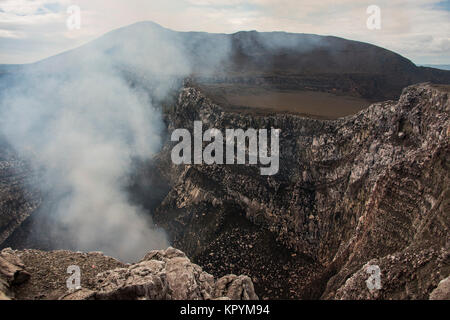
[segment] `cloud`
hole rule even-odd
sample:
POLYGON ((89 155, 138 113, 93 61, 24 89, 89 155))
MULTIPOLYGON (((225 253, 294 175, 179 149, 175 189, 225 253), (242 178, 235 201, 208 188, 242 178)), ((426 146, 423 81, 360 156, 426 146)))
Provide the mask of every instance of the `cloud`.
POLYGON ((25 34, 22 32, 15 31, 11 30, 1 30, 0 28, 0 38, 10 38, 14 39, 23 38, 25 37, 25 34))
POLYGON ((11 20, 22 17, 30 17, 42 15, 53 14, 51 13, 61 12, 61 9, 66 7, 70 2, 67 0, 6 0, 0 2, 0 12, 3 13, 3 18, 8 18, 11 20))

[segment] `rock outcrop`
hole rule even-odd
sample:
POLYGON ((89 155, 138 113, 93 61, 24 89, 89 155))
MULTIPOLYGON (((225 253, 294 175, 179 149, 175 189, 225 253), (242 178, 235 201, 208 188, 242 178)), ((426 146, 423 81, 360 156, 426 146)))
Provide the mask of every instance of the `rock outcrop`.
POLYGON ((12 288, 14 285, 18 285, 28 280, 31 274, 25 271, 23 262, 17 257, 11 249, 5 249, 0 252, 0 300, 8 300, 14 298, 14 293, 12 288))
POLYGON ((14 251, 10 249, 5 249, 0 252, 0 298, 31 299, 95 300, 134 300, 141 299, 164 300, 187 300, 233 299, 254 300, 259 299, 255 293, 251 279, 246 276, 229 275, 217 280, 211 275, 203 271, 201 267, 190 262, 184 253, 172 247, 165 250, 157 250, 149 252, 140 262, 130 265, 126 265, 112 258, 107 257, 100 253, 85 253, 66 251, 45 252, 34 250, 14 251), (80 288, 67 289, 67 279, 71 276, 66 271, 69 266, 78 266, 80 270, 80 288))
POLYGON ((431 292, 430 296, 430 300, 450 300, 450 277, 447 277, 439 283, 438 287, 431 292))

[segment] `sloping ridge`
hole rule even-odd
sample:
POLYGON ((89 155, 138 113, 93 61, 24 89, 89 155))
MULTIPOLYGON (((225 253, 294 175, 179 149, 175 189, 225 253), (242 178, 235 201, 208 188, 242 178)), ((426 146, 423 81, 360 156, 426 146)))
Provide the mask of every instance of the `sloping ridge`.
MULTIPOLYGON (((26 66, 27 70, 40 70, 44 72, 64 73, 72 66, 74 71, 88 61, 112 58, 114 63, 124 67, 136 64, 135 57, 142 56, 143 61, 155 59, 156 53, 172 54, 186 67, 186 72, 195 75, 206 83, 222 83, 247 84, 263 82, 267 85, 283 89, 296 89, 330 91, 334 89, 347 94, 356 95, 375 100, 381 100, 398 98, 403 88, 412 84, 429 81, 435 83, 450 84, 450 71, 417 66, 407 59, 391 51, 366 43, 329 36, 280 32, 240 32, 233 34, 216 34, 201 32, 177 32, 162 27, 152 22, 142 22, 114 30, 95 40, 78 48, 26 66)), ((171 59, 161 62, 170 70, 171 59)))

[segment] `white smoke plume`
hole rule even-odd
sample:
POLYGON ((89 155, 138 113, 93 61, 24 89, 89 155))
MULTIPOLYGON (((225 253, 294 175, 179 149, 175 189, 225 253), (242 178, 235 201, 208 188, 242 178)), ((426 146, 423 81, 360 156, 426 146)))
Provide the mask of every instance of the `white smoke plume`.
MULTIPOLYGON (((72 239, 68 246, 84 251, 101 251, 129 262, 137 259, 150 250, 164 248, 169 245, 165 232, 155 227, 148 214, 128 201, 125 190, 134 159, 148 160, 160 149, 163 124, 160 112, 154 103, 169 91, 174 78, 181 78, 189 74, 190 67, 172 34, 164 29, 150 24, 141 24, 134 27, 113 32, 92 43, 71 52, 45 60, 27 67, 2 94, 0 105, 0 130, 21 156, 30 161, 36 169, 43 172, 40 188, 54 201, 48 214, 59 223, 68 234, 64 239, 72 239), (137 79, 132 80, 141 83, 140 87, 130 86, 130 74, 137 79)), ((56 237, 53 241, 61 241, 56 237)))

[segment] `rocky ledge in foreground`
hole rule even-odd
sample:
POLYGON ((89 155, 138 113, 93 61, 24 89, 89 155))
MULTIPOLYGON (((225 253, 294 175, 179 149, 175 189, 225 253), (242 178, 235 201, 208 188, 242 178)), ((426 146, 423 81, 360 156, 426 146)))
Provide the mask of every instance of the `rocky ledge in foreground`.
POLYGON ((76 300, 104 300, 125 299, 129 300, 144 299, 202 300, 211 299, 258 300, 251 278, 244 276, 228 275, 217 279, 205 272, 198 265, 191 263, 184 253, 171 247, 166 250, 155 250, 148 253, 140 262, 133 264, 126 264, 97 252, 86 253, 66 251, 61 250, 48 252, 36 250, 26 250, 18 251, 7 248, 0 251, 0 299, 53 299, 76 300), (67 268, 73 265, 79 267, 81 272, 81 288, 76 290, 67 290, 67 279, 71 276, 67 272, 67 268))

